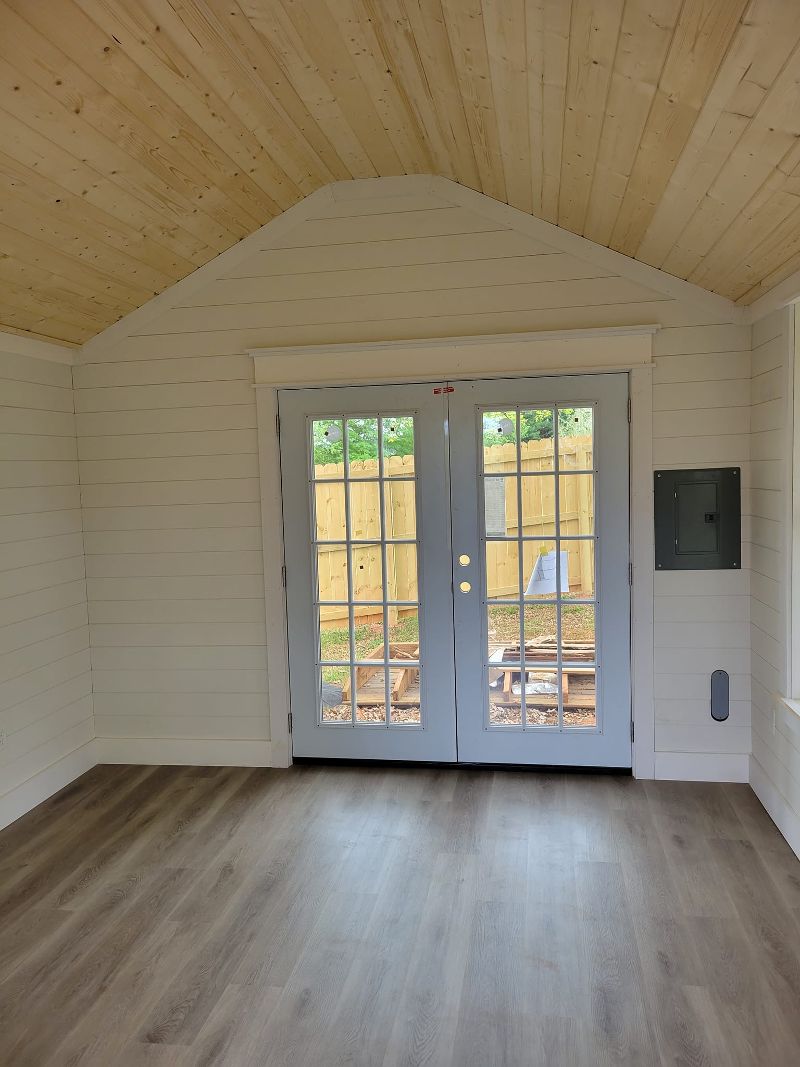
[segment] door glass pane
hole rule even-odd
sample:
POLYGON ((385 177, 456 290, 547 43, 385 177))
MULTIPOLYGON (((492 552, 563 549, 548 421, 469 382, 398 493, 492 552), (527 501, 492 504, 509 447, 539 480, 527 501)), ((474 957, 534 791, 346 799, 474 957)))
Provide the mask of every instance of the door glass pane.
POLYGON ((316 551, 317 562, 318 600, 323 602, 348 600, 348 559, 347 548, 345 544, 327 544, 317 546, 316 551))
POLYGON ((376 481, 352 481, 348 485, 350 509, 351 539, 356 540, 367 540, 380 539, 381 535, 380 483, 376 481))
POLYGON ((382 665, 359 665, 354 667, 354 673, 356 689, 356 721, 362 723, 386 723, 386 694, 385 690, 386 674, 386 668, 382 665))
POLYGON ((488 683, 488 695, 489 723, 493 726, 522 726, 522 707, 520 695, 519 680, 521 676, 520 667, 515 670, 494 668, 490 668, 487 673, 488 683), (512 688, 516 688, 516 693, 512 692, 512 688))
POLYGON ((593 599, 595 592, 595 547, 593 538, 585 540, 565 540, 561 542, 562 567, 561 594, 565 599, 593 599), (565 557, 568 563, 564 566, 565 557))
POLYGON ((527 537, 551 537, 555 535, 555 500, 556 478, 552 474, 543 476, 525 477, 521 479, 523 527, 523 535, 527 537))
POLYGON ((346 535, 345 487, 343 482, 317 482, 314 487, 314 504, 316 541, 345 541, 346 535))
POLYGON ((393 601, 416 601, 418 597, 417 564, 417 553, 415 544, 393 543, 386 546, 387 568, 387 599, 393 601))
POLYGON ((349 667, 340 667, 320 667, 321 690, 320 694, 321 720, 327 723, 352 722, 352 706, 350 702, 351 683, 349 667))
POLYGON ((391 684, 390 697, 391 704, 390 711, 390 720, 393 724, 404 725, 417 725, 421 723, 421 673, 418 665, 411 664, 407 666, 395 666, 390 669, 391 684))
POLYGON ((487 541, 485 545, 485 558, 487 595, 489 599, 520 599, 519 550, 519 541, 487 541))
POLYGON ((583 604, 568 602, 561 605, 561 630, 562 658, 563 662, 595 663, 595 608, 593 604, 583 604))
POLYGON ((379 474, 379 464, 378 421, 377 417, 358 417, 346 419, 348 470, 348 478, 377 478, 379 474))
POLYGON ((513 476, 486 477, 484 481, 484 497, 485 533, 487 537, 518 537, 518 517, 517 476, 513 476))
POLYGON ((488 664, 519 663, 520 635, 520 608, 518 604, 507 604, 495 603, 487 606, 487 660, 488 664))
POLYGON ((556 554, 556 546, 554 540, 529 540, 523 543, 523 577, 524 587, 522 591, 526 599, 536 599, 555 600, 557 595, 556 554))
POLYGON ((525 692, 526 710, 526 725, 531 726, 558 726, 559 675, 556 670, 536 669, 528 669, 526 673, 527 680, 525 692))
POLYGON ((314 420, 312 426, 314 475, 315 479, 334 478, 342 478, 344 473, 343 460, 343 421, 339 419, 322 419, 314 420))
POLYGON ((555 449, 554 434, 554 413, 552 408, 545 409, 524 409, 520 410, 521 470, 527 472, 552 471, 555 465, 554 456, 555 449))
POLYGON ((319 653, 321 662, 332 661, 350 661, 350 618, 349 605, 319 605, 318 612, 319 653))
POLYGON ((516 471, 518 467, 517 442, 518 436, 518 413, 514 410, 484 412, 482 418, 483 456, 483 469, 485 473, 503 473, 516 471))
POLYGON ((385 536, 387 540, 398 539, 416 539, 416 483, 411 480, 396 480, 384 482, 385 536))
POLYGON ((558 459, 560 469, 591 470, 593 466, 593 423, 594 409, 590 407, 560 407, 558 413, 558 432, 559 436, 558 459))
POLYGON ((562 537, 594 535, 594 474, 568 474, 559 476, 559 532, 562 537))
POLYGON ((415 470, 415 461, 414 420, 412 416, 399 416, 395 417, 383 417, 382 422, 383 444, 383 477, 389 478, 414 476, 415 470))
POLYGON ((351 546, 352 570, 352 600, 357 601, 383 601, 382 551, 380 544, 369 544, 351 546))
POLYGON ((555 604, 526 603, 524 612, 525 634, 525 661, 529 664, 555 664, 557 660, 557 609, 555 604))
POLYGON ((384 619, 386 612, 383 606, 371 604, 367 605, 355 604, 353 608, 354 642, 355 656, 358 661, 378 660, 382 662, 384 658, 384 619))
POLYGON ((592 728, 597 726, 596 690, 596 668, 565 666, 562 672, 563 700, 563 724, 565 728, 585 727, 592 728))
POLYGON ((420 659, 420 643, 419 610, 417 604, 411 607, 405 606, 389 605, 387 610, 392 659, 420 659))

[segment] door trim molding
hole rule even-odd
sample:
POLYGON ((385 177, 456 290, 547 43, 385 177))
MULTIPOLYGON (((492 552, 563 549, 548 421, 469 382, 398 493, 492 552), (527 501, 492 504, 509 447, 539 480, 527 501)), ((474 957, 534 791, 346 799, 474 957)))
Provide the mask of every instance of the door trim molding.
POLYGON ((248 350, 255 362, 255 384, 256 390, 341 385, 412 383, 450 378, 464 380, 492 377, 527 377, 627 370, 652 363, 652 337, 660 327, 651 323, 638 326, 450 337, 341 344, 277 347, 248 350), (381 360, 377 353, 391 353, 392 359, 381 360))
POLYGON ((629 371, 631 404, 630 471, 631 518, 630 545, 633 574, 631 597, 631 681, 634 724, 633 774, 641 779, 655 776, 653 535, 652 518, 652 341, 658 325, 634 326, 511 334, 253 349, 258 430, 268 682, 271 765, 290 766, 288 643, 286 594, 283 584, 284 552, 280 452, 277 418, 279 389, 337 385, 384 384, 445 380, 561 375, 629 371), (375 359, 380 352, 392 353, 385 362, 375 359))

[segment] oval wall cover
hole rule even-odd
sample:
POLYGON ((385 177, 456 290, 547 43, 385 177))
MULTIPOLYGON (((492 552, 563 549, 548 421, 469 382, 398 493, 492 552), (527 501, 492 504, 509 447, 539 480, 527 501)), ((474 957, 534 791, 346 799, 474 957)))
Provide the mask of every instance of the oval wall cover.
POLYGON ((725 721, 729 715, 729 674, 723 670, 715 670, 711 676, 711 714, 713 719, 717 721, 725 721))

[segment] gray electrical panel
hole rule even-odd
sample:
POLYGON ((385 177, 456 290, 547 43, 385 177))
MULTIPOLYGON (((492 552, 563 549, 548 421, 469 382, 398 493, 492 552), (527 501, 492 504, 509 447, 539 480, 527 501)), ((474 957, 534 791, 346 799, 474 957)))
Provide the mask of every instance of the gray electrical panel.
POLYGON ((741 567, 741 514, 740 467, 723 468, 655 471, 654 480, 655 520, 655 569, 737 569, 741 567))

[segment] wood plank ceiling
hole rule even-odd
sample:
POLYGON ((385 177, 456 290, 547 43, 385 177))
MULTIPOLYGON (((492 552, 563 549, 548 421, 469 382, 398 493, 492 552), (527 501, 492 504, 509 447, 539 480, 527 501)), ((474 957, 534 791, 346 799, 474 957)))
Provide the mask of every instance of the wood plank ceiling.
POLYGON ((333 180, 410 173, 437 173, 747 305, 800 267, 800 1, 786 0, 0 0, 0 326, 68 341, 87 339, 319 187, 333 180))

